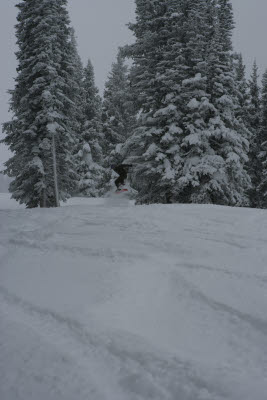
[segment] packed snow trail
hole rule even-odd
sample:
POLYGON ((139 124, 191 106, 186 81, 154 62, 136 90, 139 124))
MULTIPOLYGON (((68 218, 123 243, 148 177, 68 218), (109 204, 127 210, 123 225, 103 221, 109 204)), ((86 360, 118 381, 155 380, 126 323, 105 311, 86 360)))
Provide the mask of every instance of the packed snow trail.
POLYGON ((109 200, 99 199, 72 199, 66 207, 49 210, 26 210, 9 200, 7 195, 0 195, 0 400, 208 400, 267 400, 267 211, 207 206, 178 205, 166 206, 159 205, 135 207, 118 197, 109 200))

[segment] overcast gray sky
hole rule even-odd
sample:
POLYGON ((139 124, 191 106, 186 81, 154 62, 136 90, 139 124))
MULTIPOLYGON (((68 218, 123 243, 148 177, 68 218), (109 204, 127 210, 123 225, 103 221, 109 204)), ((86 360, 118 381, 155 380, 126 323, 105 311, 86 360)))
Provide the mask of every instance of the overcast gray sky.
MULTIPOLYGON (((97 86, 103 91, 105 80, 117 52, 118 47, 132 40, 131 34, 125 25, 134 18, 134 0, 69 0, 69 6, 72 23, 76 31, 80 53, 84 63, 90 56, 95 68, 97 86)), ((235 49, 242 52, 249 71, 255 57, 262 72, 267 67, 267 52, 265 48, 265 42, 267 35, 266 17, 267 13, 267 0, 232 0, 234 6, 236 25, 234 36, 234 43, 235 49)), ((14 27, 17 11, 14 6, 19 0, 0 0, 0 48, 1 52, 0 81, 0 124, 8 119, 8 97, 6 90, 13 87, 13 79, 16 74, 16 60, 14 54, 15 46, 14 27)), ((8 151, 0 144, 0 170, 3 162, 8 158, 8 151)))

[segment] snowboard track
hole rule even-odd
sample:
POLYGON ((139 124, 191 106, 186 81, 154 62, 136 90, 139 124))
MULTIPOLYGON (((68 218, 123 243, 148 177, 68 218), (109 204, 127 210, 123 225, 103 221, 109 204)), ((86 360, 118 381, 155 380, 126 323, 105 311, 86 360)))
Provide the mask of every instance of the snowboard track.
MULTIPOLYGON (((130 399, 136 400, 140 399, 193 400, 203 399, 203 393, 209 399, 213 399, 216 394, 216 399, 228 399, 227 390, 221 385, 221 392, 218 394, 218 382, 211 383, 204 379, 205 374, 200 376, 188 361, 181 361, 176 357, 160 354, 158 359, 153 352, 148 352, 145 345, 140 341, 140 351, 131 351, 131 335, 134 342, 139 339, 130 334, 129 344, 118 332, 100 335, 88 331, 87 327, 77 321, 49 310, 38 307, 21 299, 17 296, 8 292, 5 288, 0 286, 0 314, 12 321, 26 325, 45 340, 54 345, 64 348, 64 344, 71 348, 70 355, 76 363, 86 369, 94 375, 99 367, 101 371, 106 370, 107 381, 109 380, 110 370, 123 371, 123 375, 118 378, 120 396, 117 400, 130 399)), ((109 399, 102 392, 103 399, 109 399)), ((101 394, 101 388, 97 387, 97 391, 101 394)))

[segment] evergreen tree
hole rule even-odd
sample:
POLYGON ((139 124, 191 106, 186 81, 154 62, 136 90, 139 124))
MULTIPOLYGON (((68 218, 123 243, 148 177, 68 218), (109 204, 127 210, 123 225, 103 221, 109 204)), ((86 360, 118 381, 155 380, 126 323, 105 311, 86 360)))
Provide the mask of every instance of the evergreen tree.
POLYGON ((248 169, 251 179, 252 183, 252 187, 249 192, 250 202, 251 207, 256 207, 260 206, 260 199, 258 189, 261 179, 261 162, 259 156, 261 149, 261 110, 260 87, 258 82, 259 76, 256 61, 254 61, 252 73, 248 84, 249 88, 249 103, 247 109, 247 119, 250 130, 252 133, 250 143, 250 149, 249 156, 248 169))
POLYGON ((263 75, 262 82, 262 88, 261 109, 261 113, 260 134, 259 138, 260 146, 258 157, 260 162, 260 170, 258 190, 258 202, 259 200, 258 206, 263 208, 267 208, 267 69, 263 75))
POLYGON ((83 66, 77 47, 77 42, 74 28, 71 28, 71 32, 70 45, 72 61, 72 67, 73 81, 75 86, 72 90, 72 94, 74 106, 74 111, 72 117, 73 125, 73 129, 76 134, 76 136, 78 143, 81 141, 83 125, 84 121, 84 116, 83 109, 85 100, 84 77, 84 70, 83 66))
POLYGON ((250 179, 245 169, 245 165, 247 161, 249 131, 247 129, 242 119, 236 117, 236 110, 238 106, 237 89, 235 81, 232 59, 232 30, 234 25, 232 7, 229 0, 219 0, 208 2, 210 9, 207 16, 212 18, 212 29, 213 33, 210 37, 209 46, 207 50, 207 90, 213 109, 208 121, 209 141, 211 148, 210 159, 211 163, 211 167, 208 180, 205 184, 210 202, 217 204, 230 205, 246 205, 247 201, 246 192, 250 184, 250 179))
POLYGON ((80 112, 82 116, 82 132, 78 150, 77 152, 78 172, 80 178, 79 182, 78 195, 90 197, 98 197, 103 195, 110 189, 112 177, 112 169, 104 168, 103 163, 104 162, 103 151, 104 142, 103 127, 101 119, 102 113, 102 102, 95 84, 95 79, 93 66, 90 59, 84 71, 83 88, 83 105, 81 108, 80 112))
POLYGON ((133 59, 133 66, 130 77, 132 88, 137 98, 136 104, 140 109, 140 115, 138 121, 138 126, 133 135, 127 142, 126 150, 132 156, 128 158, 127 163, 133 163, 134 167, 131 173, 132 185, 139 191, 138 198, 139 203, 167 203, 172 201, 176 175, 180 167, 179 148, 177 137, 181 131, 179 126, 182 115, 179 105, 182 100, 180 94, 181 81, 184 75, 184 69, 179 38, 181 34, 180 27, 182 15, 177 12, 177 1, 151 1, 136 0, 136 23, 129 26, 136 36, 136 43, 126 48, 125 53, 133 59))
POLYGON ((250 180, 244 167, 247 159, 249 133, 241 117, 237 119, 238 94, 234 73, 232 58, 232 42, 233 16, 231 4, 228 0, 208 0, 204 2, 189 0, 144 1, 138 0, 136 4, 137 15, 136 23, 130 26, 136 37, 136 43, 126 49, 126 53, 133 58, 134 63, 131 73, 132 86, 137 94, 141 113, 135 133, 127 143, 127 150, 132 155, 127 159, 133 163, 132 180, 135 188, 139 190, 138 200, 143 203, 160 202, 199 202, 229 205, 247 205, 246 193, 250 180))
POLYGON ((261 104, 260 93, 259 78, 258 67, 256 61, 254 61, 253 67, 250 79, 248 84, 249 88, 249 108, 248 112, 249 124, 251 130, 254 131, 258 131, 259 129, 261 117, 261 104))
POLYGON ((102 149, 103 143, 103 129, 101 120, 102 106, 102 102, 99 93, 98 89, 95 84, 95 80, 94 69, 92 64, 90 60, 89 60, 86 67, 84 71, 84 75, 83 88, 85 93, 84 110, 84 116, 83 137, 84 141, 89 144, 91 149, 94 161, 100 164, 103 162, 103 153, 102 149))
POLYGON ((206 77, 208 64, 206 58, 208 48, 209 34, 209 25, 207 21, 209 14, 209 9, 207 3, 196 0, 184 1, 183 13, 186 16, 183 28, 184 64, 186 68, 186 78, 182 83, 182 95, 185 104, 183 121, 181 127, 182 130, 181 137, 180 155, 182 168, 179 175, 177 183, 177 192, 176 199, 180 202, 207 203, 215 201, 212 196, 216 189, 214 175, 217 171, 217 157, 212 145, 211 138, 211 133, 209 129, 209 121, 214 112, 214 107, 210 101, 210 95, 208 94, 207 75, 206 77))
POLYGON ((66 0, 22 0, 19 5, 18 23, 16 27, 17 42, 19 49, 17 53, 18 63, 18 74, 15 88, 12 92, 11 110, 14 114, 14 119, 4 125, 6 136, 4 140, 14 154, 6 164, 6 174, 14 178, 10 186, 13 198, 30 207, 37 207, 58 206, 60 200, 65 200, 75 188, 76 178, 73 162, 72 149, 75 140, 72 129, 71 117, 73 109, 72 90, 74 86, 70 39, 69 17, 66 8, 66 0))
POLYGON ((106 162, 109 165, 116 163, 120 163, 120 148, 132 134, 136 123, 136 110, 133 103, 130 84, 128 74, 128 68, 120 52, 116 61, 112 66, 112 69, 105 86, 102 118, 103 122, 105 146, 106 162))
POLYGON ((241 124, 243 122, 249 126, 248 116, 249 96, 249 90, 248 84, 246 78, 246 68, 244 64, 242 54, 240 53, 234 53, 233 57, 234 75, 236 87, 237 103, 236 113, 236 117, 241 120, 241 124))

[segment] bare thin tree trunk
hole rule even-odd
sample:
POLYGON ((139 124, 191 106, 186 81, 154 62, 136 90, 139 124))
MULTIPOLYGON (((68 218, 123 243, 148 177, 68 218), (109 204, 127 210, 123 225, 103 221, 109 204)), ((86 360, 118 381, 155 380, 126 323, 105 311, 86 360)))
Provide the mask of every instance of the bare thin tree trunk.
POLYGON ((43 188, 41 197, 40 202, 40 208, 45 208, 47 207, 46 196, 46 190, 44 189, 43 188))
POLYGON ((53 163, 54 181, 55 199, 55 205, 56 207, 60 207, 59 197, 58 186, 57 166, 56 152, 55 143, 55 135, 53 131, 52 136, 52 149, 53 163))

